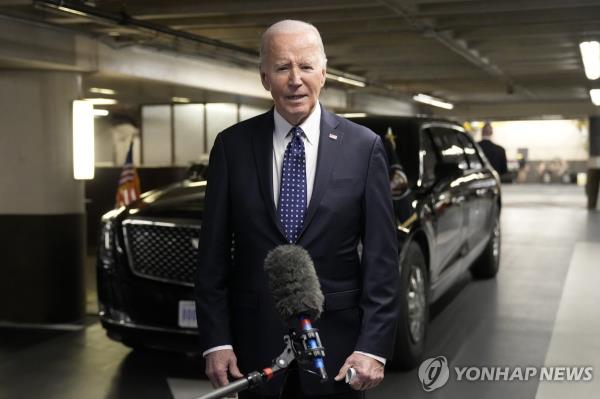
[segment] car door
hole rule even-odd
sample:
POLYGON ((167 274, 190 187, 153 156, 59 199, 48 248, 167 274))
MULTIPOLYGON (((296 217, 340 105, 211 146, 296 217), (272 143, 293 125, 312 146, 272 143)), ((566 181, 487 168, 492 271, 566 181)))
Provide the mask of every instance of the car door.
POLYGON ((435 239, 435 253, 438 265, 432 265, 438 270, 432 270, 432 279, 441 276, 445 270, 461 257, 465 240, 466 185, 463 180, 463 173, 468 167, 464 152, 451 128, 435 125, 425 129, 425 136, 429 135, 438 155, 439 163, 436 167, 436 181, 432 189, 432 198, 433 220, 435 239))
POLYGON ((470 249, 476 248, 478 244, 482 244, 487 241, 491 230, 491 224, 495 215, 496 206, 495 201, 497 190, 496 180, 490 170, 484 168, 484 164, 471 138, 464 133, 456 131, 456 134, 464 150, 469 166, 467 174, 469 196, 468 201, 469 205, 469 209, 466 221, 467 237, 468 245, 470 249))

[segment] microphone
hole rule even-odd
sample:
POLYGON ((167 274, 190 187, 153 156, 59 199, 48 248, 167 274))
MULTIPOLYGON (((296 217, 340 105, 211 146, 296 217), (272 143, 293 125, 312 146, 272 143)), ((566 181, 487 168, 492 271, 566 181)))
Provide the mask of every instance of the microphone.
MULTIPOLYGON (((282 321, 292 328, 299 325, 299 329, 308 336, 307 345, 309 349, 322 348, 318 332, 312 328, 312 322, 319 318, 323 310, 324 297, 321 291, 320 284, 310 254, 303 248, 296 245, 280 245, 269 252, 264 262, 264 269, 267 275, 269 288, 275 301, 276 309, 282 321)), ((314 355, 313 362, 314 366, 319 372, 322 382, 328 379, 324 363, 324 351, 319 354, 318 350, 314 355)))

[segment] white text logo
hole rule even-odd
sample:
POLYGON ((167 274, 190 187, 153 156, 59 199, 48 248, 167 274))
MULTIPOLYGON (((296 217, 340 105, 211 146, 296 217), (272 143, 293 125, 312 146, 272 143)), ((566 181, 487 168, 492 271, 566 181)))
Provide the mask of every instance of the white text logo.
POLYGON ((419 368, 418 374, 424 390, 430 392, 445 385, 449 378, 448 360, 443 356, 439 356, 434 358, 430 358, 422 362, 419 368))

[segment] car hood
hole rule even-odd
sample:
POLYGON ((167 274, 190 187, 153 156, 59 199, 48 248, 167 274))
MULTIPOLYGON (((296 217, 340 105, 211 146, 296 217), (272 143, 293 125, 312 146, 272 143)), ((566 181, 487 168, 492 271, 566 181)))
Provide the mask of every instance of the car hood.
POLYGON ((204 200, 206 185, 206 181, 195 181, 185 180, 160 189, 153 190, 143 193, 140 199, 126 208, 126 215, 132 217, 149 217, 166 218, 189 219, 201 219, 204 205, 204 200))

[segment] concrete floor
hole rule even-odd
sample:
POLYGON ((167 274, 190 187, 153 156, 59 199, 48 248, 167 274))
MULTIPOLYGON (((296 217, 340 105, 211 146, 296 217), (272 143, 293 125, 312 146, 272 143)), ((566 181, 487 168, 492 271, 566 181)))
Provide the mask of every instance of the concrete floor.
MULTIPOLYGON (((597 309, 600 304, 600 292, 597 288, 600 280, 600 213, 586 211, 583 189, 575 186, 508 186, 504 187, 502 223, 502 247, 500 272, 494 281, 473 281, 467 273, 451 292, 434 305, 427 344, 427 357, 446 356, 450 370, 448 383, 433 392, 425 392, 416 370, 406 373, 388 371, 384 383, 367 395, 370 399, 407 398, 532 398, 597 397, 600 393, 600 381, 540 382, 535 377, 525 381, 457 381, 455 368, 476 366, 499 367, 584 366, 600 370, 600 321, 597 309)), ((95 318, 91 316, 85 325, 74 328, 47 330, 0 326, 0 399, 43 397, 50 399, 109 398, 193 398, 211 389, 204 378, 200 361, 182 356, 160 353, 137 353, 107 339, 95 318)), ((94 310, 93 293, 88 302, 88 309, 94 310)))

